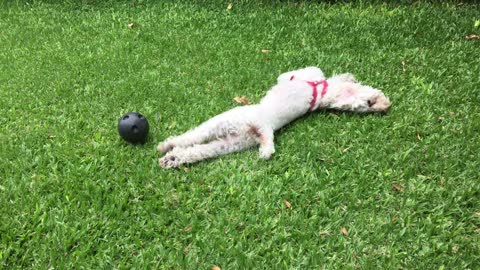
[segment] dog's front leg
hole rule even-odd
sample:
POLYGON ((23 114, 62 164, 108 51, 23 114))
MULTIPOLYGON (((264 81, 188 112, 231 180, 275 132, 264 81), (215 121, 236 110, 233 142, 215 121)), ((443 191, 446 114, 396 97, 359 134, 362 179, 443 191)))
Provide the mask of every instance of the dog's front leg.
POLYGON ((259 153, 260 151, 260 157, 263 159, 270 159, 272 155, 275 151, 274 142, 274 132, 272 128, 268 127, 264 127, 260 129, 260 135, 258 139, 260 146, 259 153))

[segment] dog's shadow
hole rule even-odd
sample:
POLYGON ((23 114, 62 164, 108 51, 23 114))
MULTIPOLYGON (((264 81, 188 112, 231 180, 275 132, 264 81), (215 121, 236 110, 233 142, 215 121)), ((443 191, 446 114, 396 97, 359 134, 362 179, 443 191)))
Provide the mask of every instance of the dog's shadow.
POLYGON ((299 123, 302 123, 306 121, 312 121, 312 118, 317 118, 321 116, 321 114, 324 118, 331 117, 340 118, 344 117, 349 118, 354 118, 352 117, 361 118, 375 116, 385 116, 388 112, 366 112, 362 113, 347 111, 343 111, 332 109, 321 109, 316 111, 315 111, 298 118, 287 124, 275 132, 275 137, 283 136, 281 135, 286 132, 299 123))

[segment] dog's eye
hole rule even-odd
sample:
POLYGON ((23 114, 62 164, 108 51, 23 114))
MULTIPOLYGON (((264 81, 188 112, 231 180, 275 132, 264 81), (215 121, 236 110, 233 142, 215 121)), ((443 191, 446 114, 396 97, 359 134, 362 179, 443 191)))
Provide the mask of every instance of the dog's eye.
POLYGON ((368 102, 368 106, 371 107, 376 103, 376 100, 375 99, 372 99, 367 101, 368 102))

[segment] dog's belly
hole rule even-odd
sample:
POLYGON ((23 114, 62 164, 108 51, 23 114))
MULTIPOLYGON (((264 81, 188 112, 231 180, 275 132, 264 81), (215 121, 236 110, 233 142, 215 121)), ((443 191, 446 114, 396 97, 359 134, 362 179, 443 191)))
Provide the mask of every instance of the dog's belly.
POLYGON ((247 121, 251 121, 260 117, 260 109, 258 104, 254 104, 256 105, 239 106, 232 109, 216 116, 211 120, 217 118, 223 122, 228 121, 236 123, 246 122, 247 121))
POLYGON ((257 125, 259 126, 263 124, 261 111, 258 104, 252 105, 237 107, 213 117, 204 123, 203 125, 207 126, 212 127, 222 136, 226 135, 239 134, 244 133, 248 131, 250 125, 257 125))

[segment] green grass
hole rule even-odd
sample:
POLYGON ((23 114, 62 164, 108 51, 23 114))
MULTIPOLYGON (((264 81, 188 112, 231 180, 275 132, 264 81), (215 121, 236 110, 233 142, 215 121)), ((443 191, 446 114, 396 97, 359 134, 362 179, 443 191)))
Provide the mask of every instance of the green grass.
POLYGON ((195 3, 126 2, 95 4, 31 2, 19 4, 6 0, 0 7, 0 268, 110 269, 115 268, 208 269, 216 265, 224 269, 400 269, 480 269, 480 115, 479 40, 466 40, 465 35, 480 33, 474 25, 480 18, 479 5, 450 3, 439 4, 293 3, 263 3, 235 2, 231 11, 226 10, 228 2, 195 3), (394 103, 386 116, 320 112, 305 117, 281 130, 276 137, 276 153, 272 161, 259 160, 255 149, 195 164, 179 170, 163 170, 158 167, 155 146, 161 139, 183 132, 218 113, 236 106, 232 98, 242 95, 257 103, 281 72, 311 65, 320 66, 326 74, 353 72, 360 80, 383 90, 394 103), (120 140, 116 130, 117 119, 126 111, 140 111, 148 117, 151 127, 149 141, 143 146, 130 146, 120 140), (341 228, 346 227, 349 236, 342 235, 341 228))

